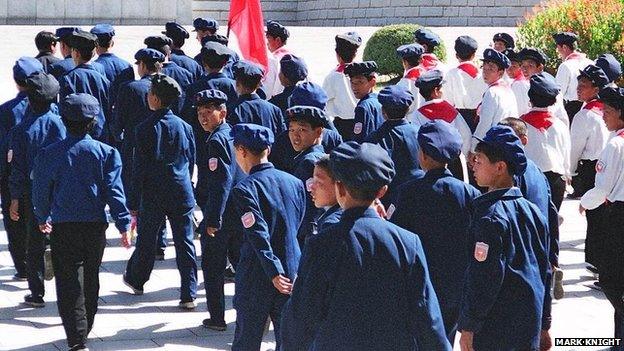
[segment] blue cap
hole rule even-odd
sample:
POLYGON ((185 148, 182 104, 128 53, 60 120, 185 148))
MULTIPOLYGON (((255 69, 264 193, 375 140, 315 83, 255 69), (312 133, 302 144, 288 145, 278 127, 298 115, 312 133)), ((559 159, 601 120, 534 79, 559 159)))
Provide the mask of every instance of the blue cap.
POLYGON ((96 24, 89 32, 97 36, 98 38, 109 39, 115 36, 115 31, 112 25, 108 24, 96 24))
POLYGON ((415 86, 426 89, 434 88, 443 84, 443 75, 442 71, 438 70, 429 70, 422 74, 415 82, 415 86))
POLYGON ((476 40, 469 36, 459 36, 455 41, 454 49, 459 56, 464 57, 469 56, 475 53, 478 48, 478 44, 476 40))
POLYGON ((508 48, 503 51, 503 54, 512 62, 521 62, 520 56, 519 56, 517 52, 512 49, 508 48))
POLYGON ((426 123, 419 128, 417 139, 418 143, 421 149, 424 153, 438 162, 447 163, 457 158, 461 154, 462 139, 457 129, 451 124, 439 119, 437 119, 426 123))
POLYGON ((73 121, 90 121, 97 117, 100 112, 100 105, 97 99, 92 95, 84 93, 72 93, 61 100, 60 113, 63 118, 73 121))
POLYGON ((624 111, 624 88, 614 87, 609 86, 602 89, 599 94, 599 99, 604 103, 621 111, 624 111))
POLYGON ((194 95, 194 105, 197 106, 211 104, 225 104, 228 100, 227 95, 223 92, 219 90, 215 89, 204 90, 199 92, 194 95))
POLYGON ((426 28, 418 28, 414 33, 415 41, 421 44, 425 44, 431 49, 436 46, 440 45, 442 41, 438 35, 430 30, 426 28))
POLYGON ((602 54, 597 57, 595 62, 596 66, 600 67, 605 73, 609 79, 609 82, 613 82, 619 79, 622 74, 622 68, 620 62, 611 54, 602 54))
POLYGON ((351 63, 345 66, 344 73, 350 77, 358 76, 362 75, 365 76, 369 76, 376 72, 378 67, 376 61, 367 61, 363 62, 357 62, 351 63))
POLYGON ((232 126, 231 133, 230 133, 234 140, 233 141, 234 145, 241 145, 252 150, 261 151, 271 146, 274 142, 274 134, 270 129, 260 125, 249 123, 243 123, 232 126))
POLYGON ((546 65, 547 62, 549 58, 539 49, 535 48, 523 48, 517 53, 519 61, 520 60, 532 60, 534 61, 538 64, 546 65))
POLYGON ((263 77, 264 73, 263 69, 259 66, 249 61, 244 60, 240 60, 233 64, 234 74, 234 78, 243 77, 263 77))
POLYGON ((525 172, 527 164, 527 159, 521 141, 512 129, 509 126, 495 125, 488 131, 483 139, 474 136, 474 138, 502 152, 505 161, 508 165, 510 172, 515 175, 521 175, 525 172))
POLYGON ((390 183, 395 175, 394 164, 387 151, 378 145, 370 143, 364 143, 360 144, 354 141, 349 141, 341 144, 334 148, 330 155, 330 166, 336 179, 350 186, 370 190, 377 190, 390 183))
POLYGON ((289 106, 311 106, 316 107, 320 109, 324 109, 328 101, 328 97, 325 91, 321 86, 311 82, 304 82, 297 85, 291 94, 289 98, 289 106))
POLYGON ((584 77, 591 81, 594 86, 601 88, 608 84, 610 82, 609 79, 603 70, 599 67, 595 65, 589 65, 580 71, 578 78, 584 77))
POLYGON ((165 30, 166 31, 160 32, 171 38, 179 38, 186 39, 190 37, 190 35, 188 31, 181 25, 175 22, 167 22, 165 25, 165 30))
POLYGON ((220 56, 233 56, 233 51, 224 45, 217 42, 211 42, 209 41, 204 44, 201 49, 201 57, 207 56, 205 57, 220 56))
POLYGON ((73 48, 78 48, 95 49, 97 42, 97 36, 89 32, 81 30, 76 30, 78 31, 73 32, 71 36, 67 39, 68 41, 68 45, 73 48))
POLYGON ((531 76, 530 81, 530 86, 529 91, 539 96, 551 98, 556 98, 560 91, 560 87, 555 80, 550 74, 539 73, 531 76))
POLYGON ((139 61, 146 62, 164 62, 165 60, 165 55, 159 51, 154 49, 148 48, 144 48, 139 50, 135 53, 134 57, 137 62, 139 61))
POLYGON ((294 83, 303 80, 307 77, 308 73, 307 67, 303 59, 290 54, 287 54, 282 57, 280 61, 280 71, 290 82, 294 83))
POLYGON ((578 41, 578 35, 572 32, 558 32, 560 33, 553 34, 553 38, 555 41, 557 45, 567 45, 572 46, 574 42, 578 41))
POLYGON ((515 42, 513 38, 510 34, 506 33, 496 33, 493 37, 492 41, 501 41, 505 43, 507 49, 514 49, 515 47, 515 42))
POLYGON ((229 42, 228 38, 222 35, 218 34, 213 34, 209 35, 203 36, 201 40, 202 46, 209 42, 214 42, 227 46, 229 42))
POLYGON ((321 109, 316 107, 308 106, 294 106, 289 108, 286 112, 286 116, 289 121, 303 121, 308 123, 314 127, 327 127, 329 122, 326 113, 321 109))
POLYGON ((387 110, 395 110, 405 108, 409 108, 414 100, 414 96, 408 89, 403 86, 395 85, 391 85, 384 88, 380 91, 378 95, 378 99, 383 108, 387 110))
POLYGON ((15 63, 13 67, 13 74, 14 80, 19 81, 25 81, 27 77, 34 73, 45 71, 40 61, 34 58, 30 57, 23 56, 18 59, 15 63))
POLYGON ((219 27, 219 25, 217 21, 211 18, 195 18, 193 22, 194 31, 202 30, 210 30, 217 31, 219 27))
POLYGON ((157 93, 160 98, 171 99, 177 98, 181 95, 183 91, 178 82, 173 78, 163 74, 156 74, 151 76, 151 90, 157 93))
POLYGON ((40 71, 32 74, 25 80, 27 91, 29 98, 41 101, 55 101, 60 89, 59 83, 53 75, 40 71))
POLYGON ((287 40, 290 35, 290 34, 287 28, 282 25, 278 22, 277 21, 269 20, 266 25, 266 34, 268 34, 274 37, 278 37, 283 39, 281 40, 287 40))
POLYGON ((498 52, 493 49, 489 48, 486 48, 483 53, 483 57, 482 61, 487 62, 491 62, 495 63, 504 69, 506 69, 510 67, 511 63, 510 61, 505 54, 501 53, 498 52))
POLYGON ((55 32, 55 36, 60 40, 58 41, 64 41, 70 37, 73 33, 80 30, 80 28, 78 27, 59 27, 61 28, 57 28, 55 32))
POLYGON ((352 31, 353 32, 349 32, 341 34, 335 36, 335 40, 337 45, 340 45, 340 42, 346 42, 352 45, 357 47, 361 46, 362 42, 362 39, 360 35, 356 32, 352 31))
POLYGON ((162 35, 157 35, 153 36, 149 36, 144 39, 144 44, 149 48, 155 49, 159 50, 160 49, 166 45, 171 46, 173 42, 172 39, 166 36, 162 35))
POLYGON ((422 56, 424 52, 424 50, 423 46, 417 43, 411 43, 413 44, 408 44, 399 46, 396 50, 396 54, 401 58, 405 59, 406 58, 418 56, 422 56))

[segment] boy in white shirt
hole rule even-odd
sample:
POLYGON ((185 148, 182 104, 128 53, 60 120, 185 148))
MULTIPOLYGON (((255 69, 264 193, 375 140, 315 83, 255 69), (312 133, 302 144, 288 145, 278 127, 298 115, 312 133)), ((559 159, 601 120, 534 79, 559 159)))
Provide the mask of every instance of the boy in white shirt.
POLYGON ((398 86, 402 86, 412 93, 414 100, 408 111, 408 117, 412 115, 422 104, 424 101, 420 95, 418 89, 415 84, 416 80, 426 71, 420 66, 424 52, 424 49, 422 45, 415 43, 411 44, 403 45, 396 49, 397 56, 401 59, 404 70, 403 78, 397 83, 398 86))
POLYGON ((434 53, 434 49, 441 44, 442 40, 437 34, 426 28, 419 28, 414 34, 415 42, 423 46, 425 53, 422 57, 422 61, 420 67, 424 69, 424 71, 435 70, 439 70, 444 73, 447 69, 445 65, 440 61, 434 53))
POLYGON ((529 87, 528 78, 525 77, 521 69, 521 61, 517 52, 512 49, 508 49, 503 52, 509 59, 511 63, 510 67, 506 71, 506 73, 509 78, 510 86, 515 96, 517 104, 518 114, 522 115, 528 112, 530 106, 527 92, 529 87))

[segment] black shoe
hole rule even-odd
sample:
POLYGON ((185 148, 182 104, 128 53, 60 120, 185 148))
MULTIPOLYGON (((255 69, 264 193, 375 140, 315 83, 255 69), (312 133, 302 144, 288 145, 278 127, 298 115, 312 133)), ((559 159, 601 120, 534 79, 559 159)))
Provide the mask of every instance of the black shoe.
POLYGON ((129 282, 124 274, 122 279, 124 284, 131 289, 133 294, 136 295, 143 295, 143 289, 140 289, 135 287, 129 282))
POLYGON ((41 308, 45 306, 45 303, 42 297, 36 296, 34 296, 31 294, 24 296, 24 304, 25 304, 32 307, 41 308))
POLYGON ((12 280, 17 281, 26 281, 28 277, 27 276, 25 273, 18 273, 20 272, 13 274, 12 280))
POLYGON ((164 261, 165 259, 165 255, 164 250, 160 249, 158 249, 155 254, 155 260, 160 261, 164 261))
POLYGON ((588 265, 587 264, 586 269, 592 273, 597 274, 599 273, 598 269, 595 267, 591 265, 588 265))
POLYGON ((227 330, 227 326, 225 322, 216 322, 209 318, 203 320, 202 325, 206 328, 217 331, 225 331, 227 330))
POLYGON ((69 351, 89 351, 89 349, 83 344, 77 344, 79 345, 75 345, 70 348, 69 351))

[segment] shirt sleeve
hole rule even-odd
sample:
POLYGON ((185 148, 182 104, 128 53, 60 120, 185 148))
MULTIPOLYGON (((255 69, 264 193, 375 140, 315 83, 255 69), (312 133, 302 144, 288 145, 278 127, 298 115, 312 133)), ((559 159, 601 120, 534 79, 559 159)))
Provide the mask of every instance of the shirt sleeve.
POLYGON ((596 165, 597 169, 595 180, 595 186, 583 195, 581 199, 581 205, 586 209, 592 210, 600 206, 607 200, 607 196, 612 192, 616 184, 616 180, 622 167, 622 162, 623 156, 619 154, 616 143, 609 142, 601 154, 596 165))
POLYGON ((133 150, 132 163, 131 182, 132 186, 128 191, 128 208, 134 211, 138 211, 142 196, 145 173, 147 170, 147 158, 150 153, 144 145, 144 140, 138 136, 138 129, 132 133, 133 137, 132 143, 136 146, 133 150))
POLYGON ((11 156, 8 160, 11 165, 11 171, 9 177, 9 190, 12 200, 21 200, 25 194, 26 190, 26 183, 29 176, 29 172, 27 164, 27 159, 28 155, 27 144, 25 138, 25 134, 22 128, 16 128, 11 138, 8 152, 11 156))
POLYGON ((122 167, 120 153, 115 149, 111 149, 104 165, 103 176, 104 174, 104 183, 107 194, 106 198, 110 209, 110 213, 115 223, 116 228, 122 233, 128 231, 130 227, 131 216, 126 206, 124 191, 121 179, 122 167))
POLYGON ((45 150, 45 149, 39 152, 34 161, 33 174, 33 196, 32 200, 34 211, 38 224, 44 224, 47 220, 50 214, 50 208, 53 190, 52 171, 47 163, 50 159, 45 150))
POLYGON ((586 146, 590 134, 593 130, 586 123, 587 118, 585 118, 583 109, 576 114, 571 126, 570 133, 571 144, 570 155, 570 170, 572 174, 576 174, 577 165, 586 146))
MULTIPOLYGON (((474 137, 483 138, 487 132, 491 127, 493 123, 496 111, 496 107, 497 103, 490 90, 484 96, 480 109, 479 120, 474 133, 474 137)), ((472 141, 472 152, 479 141, 473 138, 472 141)))
POLYGON ((561 89, 561 94, 563 97, 567 96, 567 92, 569 85, 571 77, 571 74, 569 69, 567 65, 562 63, 563 64, 560 64, 555 77, 556 82, 558 83, 561 89))
POLYGON ((230 191, 232 187, 233 179, 231 172, 232 162, 235 162, 226 151, 225 146, 215 140, 209 141, 207 157, 208 163, 197 166, 200 167, 209 167, 205 178, 203 186, 207 195, 207 199, 205 204, 200 204, 204 215, 204 224, 209 227, 221 229, 222 224, 223 214, 225 210, 230 191))
POLYGON ((472 133, 464 118, 459 114, 454 121, 455 126, 458 130, 463 142, 461 148, 463 155, 467 156, 470 151, 471 144, 472 140, 472 133))

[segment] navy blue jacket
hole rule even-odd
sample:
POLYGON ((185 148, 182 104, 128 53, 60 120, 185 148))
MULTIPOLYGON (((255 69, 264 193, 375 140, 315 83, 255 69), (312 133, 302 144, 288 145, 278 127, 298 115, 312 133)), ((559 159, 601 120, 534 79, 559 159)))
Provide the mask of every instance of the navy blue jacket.
POLYGON ((425 256, 418 236, 380 218, 374 209, 359 207, 345 210, 339 223, 328 227, 308 241, 291 297, 284 307, 282 313, 282 351, 303 350, 339 350, 343 351, 382 350, 400 351, 405 350, 452 350, 446 337, 435 292, 430 281, 425 256))
POLYGON ((325 155, 323 145, 314 145, 294 156, 294 165, 292 174, 296 177, 301 180, 306 188, 306 209, 304 219, 298 233, 298 238, 302 246, 306 239, 313 234, 313 225, 315 220, 321 213, 320 209, 316 208, 315 206, 308 188, 308 183, 312 180, 315 164, 319 159, 325 155))
POLYGON ((66 129, 59 116, 50 110, 44 113, 34 114, 30 108, 21 122, 14 128, 11 143, 12 156, 11 167, 11 172, 9 178, 9 188, 12 199, 22 199, 24 196, 31 197, 31 173, 35 157, 41 149, 53 143, 63 140, 66 136, 66 129))
POLYGON ((135 155, 133 163, 132 184, 129 194, 128 207, 132 210, 139 210, 142 202, 156 203, 169 209, 176 214, 184 214, 195 205, 191 178, 195 161, 195 140, 191 126, 175 115, 168 109, 161 109, 151 114, 149 118, 138 125, 135 130, 135 155))
POLYGON ((421 240, 426 256, 432 283, 437 294, 442 311, 459 308, 464 274, 467 268, 473 243, 469 235, 471 210, 471 205, 474 199, 480 195, 479 191, 472 186, 457 179, 446 169, 434 169, 411 179, 398 188, 388 210, 389 219, 397 225, 411 232, 418 234, 421 240))
POLYGON ((228 119, 232 125, 240 123, 254 123, 271 129, 275 136, 279 134, 287 129, 285 123, 281 110, 279 108, 265 100, 261 99, 256 93, 239 96, 237 103, 230 112, 228 119))
POLYGON ((16 97, 0 105, 0 177, 8 177, 9 173, 9 166, 7 156, 11 138, 13 128, 20 123, 27 111, 29 105, 26 93, 24 92, 19 92, 16 97))
POLYGON ((275 95, 270 99, 267 101, 273 104, 282 110, 283 115, 286 116, 286 111, 289 107, 289 99, 292 94, 292 93, 296 87, 295 85, 292 86, 284 87, 284 90, 280 93, 276 95, 275 95))
POLYGON ((546 283, 548 262, 547 247, 543 241, 547 232, 547 224, 539 209, 523 197, 520 189, 514 187, 491 191, 477 198, 473 203, 473 214, 471 224, 471 234, 474 239, 473 256, 470 260, 464 283, 458 330, 474 331, 474 350, 501 350, 538 349, 544 296, 550 289, 546 283))
POLYGON ((104 67, 105 76, 111 83, 110 94, 111 106, 115 105, 120 87, 126 83, 133 81, 135 78, 133 66, 128 62, 112 53, 103 53, 93 62, 100 64, 104 67))
POLYGON ((64 76, 60 82, 60 97, 63 98, 72 93, 86 93, 95 97, 99 102, 102 110, 97 118, 97 125, 91 134, 96 139, 108 143, 110 135, 109 126, 112 117, 110 99, 110 81, 103 75, 97 71, 93 65, 89 64, 82 64, 75 67, 64 76))
POLYGON ((230 195, 231 189, 246 176, 236 163, 233 139, 230 135, 231 128, 229 124, 224 123, 209 135, 205 142, 197 147, 205 147, 206 162, 198 165, 198 183, 196 194, 196 200, 203 212, 203 225, 214 228, 233 227, 239 227, 238 219, 234 213, 230 195), (226 225, 234 221, 238 223, 232 225, 226 225), (201 168, 205 168, 205 172, 199 172, 201 168), (205 176, 199 177, 200 173, 205 176))
POLYGON ((361 142, 365 141, 369 134, 378 129, 383 124, 384 120, 382 112, 382 107, 377 98, 377 93, 370 93, 358 101, 355 109, 354 126, 352 136, 354 141, 361 142))
POLYGON ((151 87, 151 75, 144 75, 141 79, 130 82, 122 86, 119 92, 119 96, 114 111, 111 126, 111 134, 116 143, 123 143, 121 149, 123 158, 125 152, 132 152, 132 144, 134 132, 137 125, 147 119, 152 112, 149 108, 147 100, 147 95, 151 87))
POLYGON ((36 56, 34 57, 39 61, 40 61, 44 68, 44 71, 51 74, 50 70, 51 70, 52 65, 62 60, 48 51, 49 52, 47 52, 41 52, 36 56))
MULTIPOLYGON (((240 59, 240 58, 236 52, 234 52, 232 56, 230 56, 226 64, 223 68, 223 72, 228 78, 233 79, 234 79, 233 68, 233 64, 241 60, 240 59)), ((203 64, 201 58, 201 52, 194 57, 194 60, 203 68, 203 64)))
POLYGON ((332 225, 337 224, 340 220, 342 216, 343 212, 342 208, 337 204, 328 208, 323 210, 323 211, 316 219, 314 223, 314 227, 313 234, 315 235, 332 225))
POLYGON ((186 97, 185 92, 188 86, 193 83, 194 79, 192 73, 173 62, 174 61, 164 62, 161 73, 170 77, 174 79, 180 85, 182 92, 176 103, 173 104, 171 108, 174 114, 178 115, 181 113, 186 97))
POLYGON ((111 215, 119 232, 125 232, 129 230, 131 217, 126 207, 123 187, 121 181, 121 162, 119 154, 116 149, 92 139, 89 135, 83 136, 68 135, 64 140, 50 145, 42 150, 35 159, 33 171, 33 204, 38 223, 43 225, 50 216, 53 223, 76 222, 96 222, 107 223, 105 207, 109 206, 111 215))
MULTIPOLYGON (((271 149, 271 153, 269 155, 269 159, 278 169, 291 173, 293 170, 294 163, 293 161, 297 153, 292 146, 287 130, 276 136, 275 141, 271 149)), ((323 130, 321 144, 324 150, 324 153, 328 154, 343 141, 341 135, 336 130, 325 128, 323 130)))
POLYGON ((170 60, 191 73, 193 77, 193 81, 196 81, 202 75, 204 71, 202 66, 192 58, 186 55, 183 50, 179 49, 171 49, 170 60))
POLYGON ((387 120, 376 130, 372 131, 364 141, 377 144, 387 151, 394 163, 396 174, 389 186, 389 190, 386 196, 382 200, 386 203, 391 199, 395 190, 399 186, 413 176, 420 170, 420 166, 418 158, 419 145, 417 139, 419 128, 410 122, 404 119, 398 120, 387 120))
POLYGON ((243 240, 236 275, 236 291, 233 304, 237 308, 257 308, 258 303, 266 303, 268 298, 278 293, 271 281, 277 275, 284 275, 292 281, 296 277, 300 256, 300 248, 296 236, 303 219, 305 208, 305 190, 300 180, 289 174, 278 170, 270 163, 263 163, 253 167, 245 178, 234 187, 232 195, 237 215, 243 226, 243 240))
POLYGON ((52 74, 60 83, 61 80, 68 72, 72 70, 75 66, 74 62, 71 56, 68 56, 61 60, 56 62, 51 65, 48 73, 52 74))

